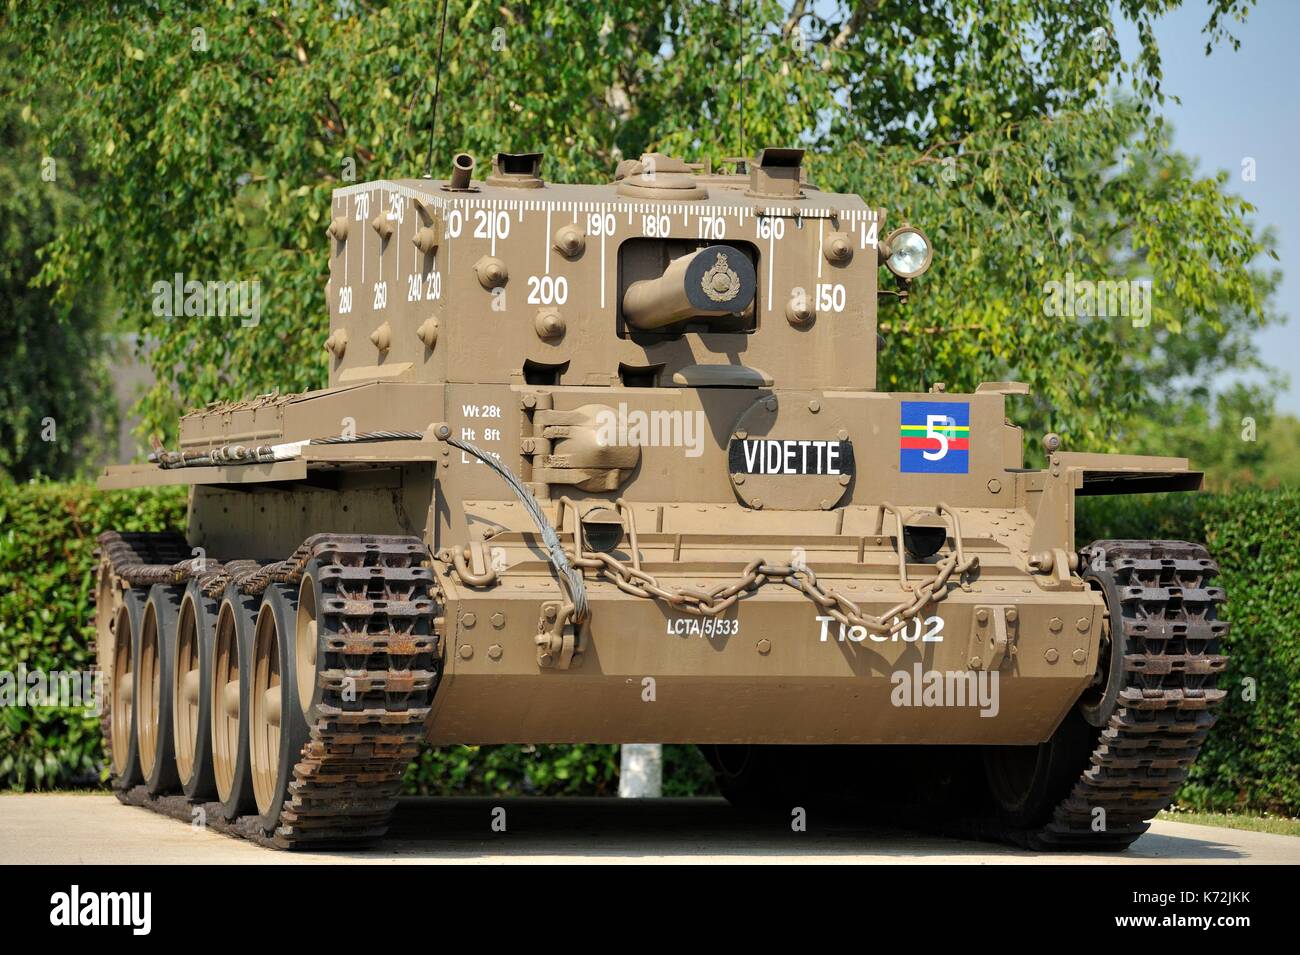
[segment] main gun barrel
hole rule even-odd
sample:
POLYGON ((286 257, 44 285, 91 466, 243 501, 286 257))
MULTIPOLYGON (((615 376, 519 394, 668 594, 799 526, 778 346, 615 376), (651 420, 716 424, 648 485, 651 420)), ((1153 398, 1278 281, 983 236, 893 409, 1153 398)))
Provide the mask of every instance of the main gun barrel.
POLYGON ((623 315, 628 324, 637 329, 654 330, 691 317, 717 317, 741 313, 751 305, 755 297, 756 277, 752 261, 743 253, 730 245, 713 245, 673 260, 660 277, 633 282, 627 289, 623 299, 623 315))

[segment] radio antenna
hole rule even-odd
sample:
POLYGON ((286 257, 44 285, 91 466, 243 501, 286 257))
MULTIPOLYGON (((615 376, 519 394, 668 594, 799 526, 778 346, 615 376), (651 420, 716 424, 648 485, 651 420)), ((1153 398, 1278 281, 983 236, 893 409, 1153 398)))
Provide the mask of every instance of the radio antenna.
POLYGON ((746 107, 747 99, 746 95, 745 50, 746 27, 745 10, 746 4, 745 0, 739 0, 739 28, 740 32, 739 71, 739 94, 740 156, 746 157, 745 145, 746 137, 746 107))
POLYGON ((437 123, 437 117, 442 70, 444 45, 447 16, 448 0, 443 0, 441 14, 441 21, 437 55, 435 67, 435 80, 432 97, 431 115, 428 146, 424 164, 424 178, 432 178, 432 159, 437 123))

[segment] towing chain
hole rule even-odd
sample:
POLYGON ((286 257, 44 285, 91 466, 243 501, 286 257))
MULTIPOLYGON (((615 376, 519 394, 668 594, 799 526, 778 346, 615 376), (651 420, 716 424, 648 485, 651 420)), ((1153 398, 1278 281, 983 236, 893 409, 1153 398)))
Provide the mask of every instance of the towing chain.
POLYGON ((862 627, 871 633, 889 635, 902 629, 929 604, 942 602, 952 590, 947 585, 955 573, 959 579, 977 565, 977 557, 960 557, 955 550, 937 563, 935 576, 910 587, 914 595, 877 616, 866 613, 854 602, 833 588, 822 588, 813 569, 803 564, 772 564, 761 558, 750 561, 737 581, 717 585, 709 590, 687 587, 665 587, 652 574, 624 563, 607 553, 585 552, 581 558, 570 557, 574 566, 595 572, 624 592, 637 597, 662 600, 682 612, 698 616, 715 616, 724 612, 768 583, 784 584, 798 590, 839 623, 849 627, 862 627))
MULTIPOLYGON (((317 682, 321 695, 310 720, 310 737, 296 763, 276 830, 262 833, 253 815, 225 824, 215 810, 205 813, 211 827, 277 849, 371 843, 385 832, 408 764, 416 757, 441 673, 440 648, 434 626, 439 610, 427 548, 415 537, 317 534, 304 541, 289 559, 268 563, 252 560, 176 560, 189 549, 180 535, 105 533, 99 536, 101 554, 118 580, 128 586, 180 585, 194 578, 209 596, 219 596, 230 583, 245 594, 262 594, 271 583, 300 584, 309 564, 316 559, 323 599, 317 611, 321 650, 317 682)), ((139 786, 119 799, 189 821, 193 808, 183 796, 148 797, 139 786)))
POLYGON ((1218 608, 1227 599, 1224 590, 1210 583, 1220 572, 1202 545, 1175 541, 1098 541, 1082 553, 1085 564, 1100 556, 1118 589, 1121 616, 1110 621, 1115 650, 1123 653, 1123 682, 1116 706, 1091 753, 1090 762, 1045 826, 1023 839, 1033 848, 1123 848, 1147 830, 1151 818, 1170 804, 1197 756, 1227 692, 1215 685, 1228 660, 1218 650, 1230 624, 1218 619, 1218 608), (1105 828, 1097 830, 1097 808, 1105 809, 1105 828))

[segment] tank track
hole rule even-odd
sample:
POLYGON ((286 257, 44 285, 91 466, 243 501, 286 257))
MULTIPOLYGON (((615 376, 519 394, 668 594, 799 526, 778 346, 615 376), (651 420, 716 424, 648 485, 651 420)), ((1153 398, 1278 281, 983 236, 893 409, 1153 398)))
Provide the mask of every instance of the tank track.
MULTIPOLYGON (((175 533, 107 532, 98 536, 95 556, 98 575, 111 575, 115 586, 122 582, 128 582, 127 573, 137 567, 153 567, 173 565, 193 556, 185 537, 175 533)), ((102 747, 106 765, 111 767, 113 750, 111 728, 113 692, 104 692, 101 702, 100 722, 102 747)), ((92 591, 92 602, 97 601, 99 590, 99 576, 92 591)), ((111 678, 111 663, 105 678, 111 678)), ((97 615, 106 608, 95 607, 97 615)), ((108 635, 97 633, 97 637, 103 638, 108 635)), ((118 789, 114 778, 113 788, 118 789)))
POLYGON ((1112 632, 1122 629, 1123 664, 1124 682, 1114 711, 1091 752, 1089 765, 1053 812, 1051 822, 1036 830, 1011 834, 1014 840, 1035 849, 1119 850, 1126 847, 1148 830, 1151 818, 1170 804, 1205 740, 1226 692, 1215 685, 1228 660, 1217 651, 1230 625, 1216 614, 1226 598, 1224 590, 1209 584, 1220 572, 1202 545, 1178 541, 1098 541, 1083 552, 1083 561, 1091 561, 1101 550, 1105 568, 1116 584, 1123 612, 1119 620, 1111 619, 1112 632), (1094 809, 1105 809, 1105 828, 1094 832, 1094 809))
MULTIPOLYGON (((200 809, 209 827, 274 848, 355 846, 373 843, 386 832, 407 765, 416 757, 441 672, 432 571, 426 565, 429 551, 417 537, 322 534, 311 537, 289 559, 266 565, 255 561, 154 563, 145 559, 156 542, 110 532, 100 537, 102 551, 116 573, 134 587, 199 577, 206 592, 216 593, 232 582, 244 593, 260 594, 273 582, 298 584, 312 559, 320 559, 323 600, 317 611, 324 653, 317 675, 321 696, 275 832, 263 833, 253 816, 223 822, 215 804, 200 809)), ((119 800, 193 822, 197 807, 183 796, 150 797, 138 787, 119 794, 119 800)))

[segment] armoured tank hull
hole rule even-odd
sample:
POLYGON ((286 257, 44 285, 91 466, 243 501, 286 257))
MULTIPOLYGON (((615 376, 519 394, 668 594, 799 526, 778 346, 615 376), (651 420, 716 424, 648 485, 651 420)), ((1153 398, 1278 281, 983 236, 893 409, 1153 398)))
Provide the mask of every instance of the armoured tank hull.
POLYGON ((173 483, 192 487, 185 537, 105 534, 99 588, 100 664, 114 681, 106 733, 122 798, 176 813, 201 803, 230 831, 279 847, 371 840, 383 832, 405 767, 421 743, 681 742, 703 745, 729 798, 746 805, 812 798, 801 761, 880 749, 961 747, 963 810, 983 831, 1040 845, 1122 848, 1173 795, 1214 718, 1222 594, 1205 550, 1182 542, 1074 542, 1076 495, 1195 489, 1201 480, 1185 459, 1063 452, 1049 435, 1046 468, 1025 468, 1022 433, 1007 417, 1020 384, 991 381, 969 395, 875 391, 877 278, 882 260, 901 277, 879 209, 808 185, 797 150, 766 150, 742 177, 649 156, 606 186, 558 186, 541 181, 538 156, 498 156, 487 180, 377 182, 338 191, 330 229, 330 388, 211 407, 182 418, 179 450, 101 476, 104 489, 173 483), (178 770, 143 776, 140 766, 171 759, 178 770))

